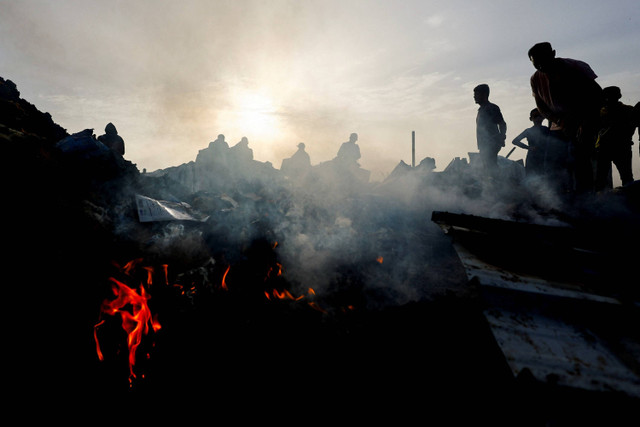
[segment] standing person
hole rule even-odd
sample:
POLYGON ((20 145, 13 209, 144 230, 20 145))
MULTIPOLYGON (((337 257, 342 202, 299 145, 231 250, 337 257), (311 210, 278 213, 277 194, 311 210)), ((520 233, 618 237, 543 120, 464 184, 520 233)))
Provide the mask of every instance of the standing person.
POLYGON ((526 129, 513 139, 512 144, 527 150, 525 169, 528 176, 542 175, 544 172, 544 165, 547 141, 549 134, 549 128, 543 125, 544 118, 540 113, 537 108, 531 110, 529 119, 533 123, 532 127, 526 129), (527 140, 528 145, 522 142, 523 138, 527 140))
POLYGON ((105 128, 105 134, 99 136, 98 140, 111 149, 115 152, 123 156, 125 152, 125 146, 123 138, 119 136, 116 127, 112 123, 108 123, 105 128))
POLYGON ((477 113, 476 122, 476 127, 477 145, 483 167, 486 173, 491 176, 495 176, 498 170, 497 159, 498 152, 505 144, 507 126, 499 107, 489 101, 490 87, 486 84, 482 84, 474 87, 474 101, 480 106, 477 113))
POLYGON ((602 105, 602 89, 596 81, 597 76, 588 64, 582 61, 566 58, 557 58, 556 53, 549 42, 541 42, 528 49, 528 56, 536 70, 530 79, 531 89, 538 109, 544 117, 550 121, 552 131, 560 131, 569 146, 570 166, 574 181, 574 190, 581 193, 593 190, 594 172, 592 164, 593 150, 596 135, 599 112, 602 105))
POLYGON ((621 103, 621 90, 615 86, 603 88, 604 104, 600 113, 600 129, 595 146, 596 150, 596 191, 602 191, 608 186, 608 178, 612 162, 617 168, 623 187, 633 182, 632 163, 632 137, 638 125, 635 116, 634 107, 621 103))

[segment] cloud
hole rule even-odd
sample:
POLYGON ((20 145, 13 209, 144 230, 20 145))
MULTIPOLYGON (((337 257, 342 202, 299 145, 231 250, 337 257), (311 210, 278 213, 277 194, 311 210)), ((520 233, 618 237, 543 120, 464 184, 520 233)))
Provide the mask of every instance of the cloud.
POLYGON ((445 18, 443 14, 434 14, 436 15, 431 15, 426 18, 425 22, 429 27, 433 28, 437 28, 441 26, 445 20, 445 18))

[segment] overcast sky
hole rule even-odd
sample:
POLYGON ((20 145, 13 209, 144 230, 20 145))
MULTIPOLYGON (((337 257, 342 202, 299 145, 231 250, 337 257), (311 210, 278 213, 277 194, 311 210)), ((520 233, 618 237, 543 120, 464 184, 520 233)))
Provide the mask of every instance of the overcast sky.
MULTIPOLYGON (((99 136, 108 122, 113 122, 126 143, 126 158, 149 171, 189 162, 221 133, 232 146, 246 136, 257 160, 272 162, 275 168, 295 152, 298 142, 305 142, 313 164, 332 159, 351 132, 358 132, 362 166, 372 171, 372 180, 383 179, 402 160, 411 163, 411 132, 416 131, 416 160, 434 156, 438 170, 444 169, 453 157, 464 157, 475 149, 475 117, 477 109, 471 91, 480 82, 491 86, 490 100, 500 106, 508 125, 508 143, 500 154, 505 155, 512 147, 509 141, 530 124, 527 116, 534 106, 528 79, 534 70, 526 55, 531 44, 549 40, 559 56, 585 60, 595 71, 602 86, 619 85, 625 104, 640 102, 640 7, 637 0, 590 1, 436 0, 297 0, 179 0, 55 0, 0 0, 0 77, 14 81, 24 98, 49 114, 71 134, 90 127, 99 136)), ((636 179, 640 179, 637 134, 633 160, 636 179)), ((524 158, 526 152, 518 147, 510 158, 524 158)))

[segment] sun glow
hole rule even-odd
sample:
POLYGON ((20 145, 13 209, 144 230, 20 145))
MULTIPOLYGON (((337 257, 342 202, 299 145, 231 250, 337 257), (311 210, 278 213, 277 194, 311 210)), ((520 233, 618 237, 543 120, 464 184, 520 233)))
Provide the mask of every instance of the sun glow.
POLYGON ((250 139, 255 138, 270 140, 278 137, 280 130, 280 125, 277 113, 277 109, 272 99, 263 93, 246 91, 241 91, 234 97, 233 106, 225 115, 225 125, 236 130, 250 139))

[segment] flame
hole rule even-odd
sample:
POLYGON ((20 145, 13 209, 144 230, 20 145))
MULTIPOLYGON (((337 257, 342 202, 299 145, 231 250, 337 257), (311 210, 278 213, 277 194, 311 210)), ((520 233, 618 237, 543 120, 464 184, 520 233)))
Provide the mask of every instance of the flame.
POLYGON ((299 296, 295 297, 287 290, 280 292, 275 289, 272 291, 272 295, 277 299, 283 300, 286 299, 296 301, 300 300, 300 299, 304 298, 304 295, 299 296))
POLYGON ((328 312, 324 309, 318 306, 318 304, 314 302, 309 302, 308 305, 315 310, 320 312, 322 313, 326 313, 328 312))
MULTIPOLYGON (((313 297, 317 294, 313 288, 309 288, 306 295, 301 295, 296 297, 287 290, 279 291, 276 289, 274 289, 270 292, 266 291, 264 292, 267 299, 270 300, 273 298, 277 300, 284 300, 299 301, 305 298, 309 297, 313 297)), ((314 301, 309 301, 307 304, 313 309, 322 313, 327 313, 327 311, 321 307, 314 301)))
POLYGON ((168 265, 166 264, 164 264, 162 265, 164 274, 165 282, 166 285, 169 285, 168 272, 168 265))
POLYGON ((381 256, 377 257, 376 261, 380 264, 384 263, 383 262, 383 258, 384 257, 381 256))
POLYGON ((121 269, 125 274, 130 275, 136 267, 138 264, 142 262, 142 258, 138 258, 130 261, 124 265, 121 269))
POLYGON ((100 347, 99 342, 97 335, 97 331, 98 327, 104 324, 104 320, 102 320, 94 326, 94 337, 96 344, 96 350, 98 357, 100 361, 104 361, 104 357, 100 347))
MULTIPOLYGON (((278 277, 282 276, 282 266, 280 263, 276 263, 277 270, 276 275, 276 277, 278 277)), ((274 269, 273 267, 269 267, 269 269, 265 278, 264 281, 266 281, 271 278, 272 272, 273 274, 274 269)))
POLYGON ((228 290, 228 287, 226 282, 226 278, 230 270, 230 266, 228 266, 223 276, 221 285, 223 290, 228 290))
POLYGON ((154 269, 151 267, 143 267, 143 269, 147 271, 147 285, 152 285, 153 281, 153 277, 154 269))
MULTIPOLYGON (((138 291, 130 287, 114 278, 110 278, 111 286, 115 299, 105 299, 100 306, 100 313, 111 316, 120 315, 122 322, 122 326, 127 334, 127 344, 129 352, 129 361, 130 379, 136 377, 134 370, 136 359, 136 352, 141 342, 143 335, 147 335, 151 329, 155 332, 160 330, 161 326, 157 319, 157 315, 152 315, 148 305, 148 301, 150 296, 141 284, 138 291)), ((97 332, 98 328, 105 322, 102 318, 94 327, 94 338, 96 342, 96 350, 99 360, 104 361, 104 356, 100 347, 97 332)), ((130 273, 139 260, 126 264, 122 271, 130 273)))

